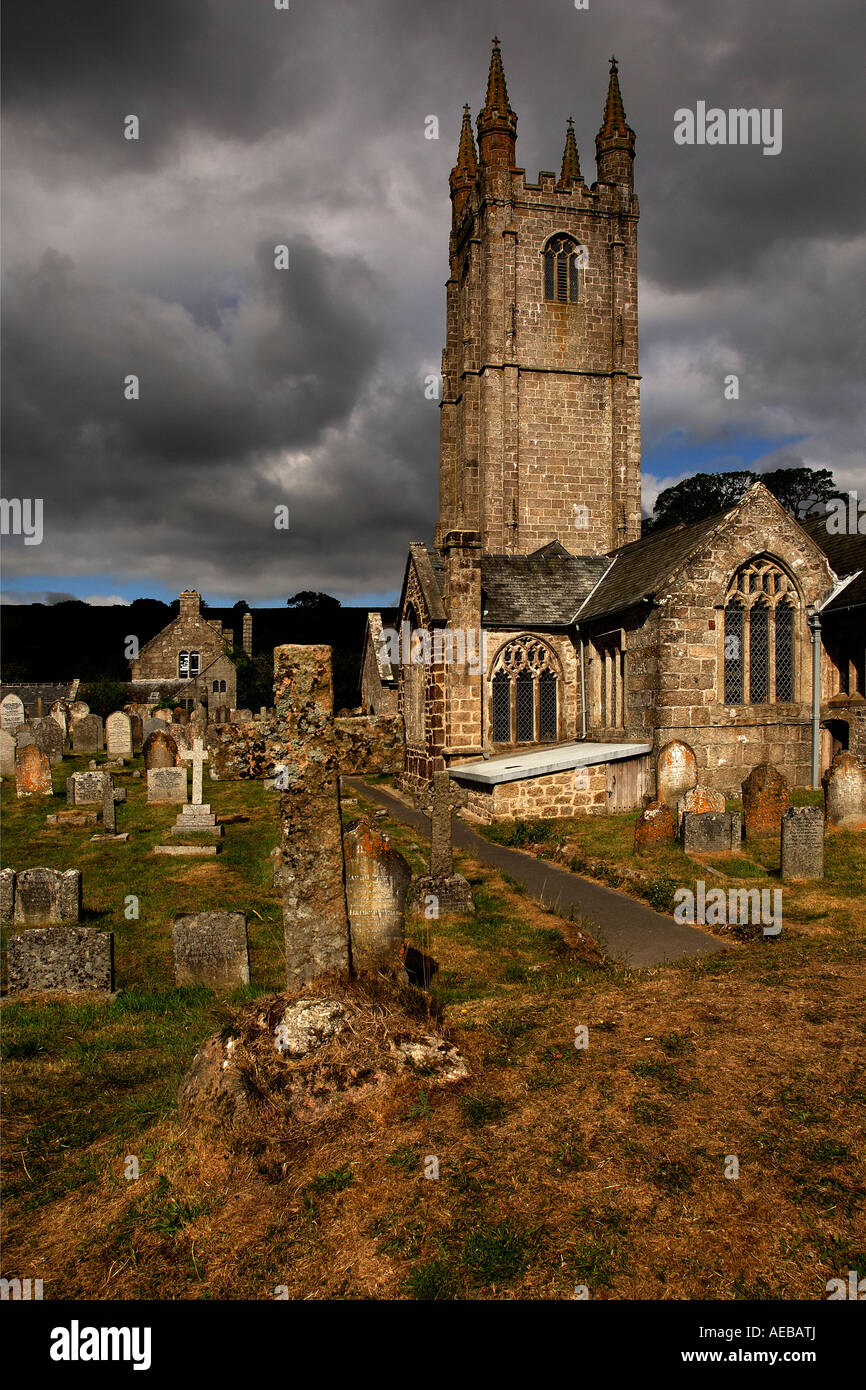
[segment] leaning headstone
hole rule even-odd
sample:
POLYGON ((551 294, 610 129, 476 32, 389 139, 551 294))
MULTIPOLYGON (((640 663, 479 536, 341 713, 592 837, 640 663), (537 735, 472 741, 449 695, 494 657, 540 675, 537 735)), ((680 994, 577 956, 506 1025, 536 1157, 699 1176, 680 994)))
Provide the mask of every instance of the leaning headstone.
POLYGON ((670 808, 660 801, 653 801, 641 813, 636 821, 633 849, 635 853, 660 846, 668 846, 672 844, 676 834, 676 821, 670 808))
POLYGON ((698 779, 696 758, 693 749, 687 744, 678 740, 671 740, 664 745, 658 754, 656 771, 657 781, 657 799, 675 811, 678 800, 688 791, 696 786, 698 779))
POLYGON ((74 869, 63 871, 38 867, 20 871, 16 875, 14 899, 14 922, 19 926, 38 925, 65 925, 80 921, 82 897, 82 878, 80 870, 74 869))
POLYGON ((64 736, 57 722, 49 717, 31 720, 29 725, 35 745, 48 756, 50 763, 55 764, 62 761, 64 736))
POLYGON ((28 930, 10 937, 7 950, 8 992, 112 993, 114 986, 113 933, 90 928, 54 927, 28 930))
POLYGON ((158 768, 172 768, 178 766, 179 760, 177 743, 161 723, 159 729, 148 734, 143 745, 143 754, 145 767, 147 771, 158 768))
POLYGON ((183 767, 166 767, 156 766, 147 770, 147 802, 151 804, 185 804, 187 800, 187 769, 183 767))
POLYGON ((412 877, 410 866, 378 828, 362 818, 344 831, 345 876, 353 968, 358 973, 398 969, 405 935, 405 905, 407 891, 412 877))
POLYGON ((142 751, 144 739, 143 728, 143 720, 139 715, 131 714, 130 719, 132 742, 132 750, 134 755, 138 755, 142 751))
POLYGON ((181 986, 204 985, 218 991, 229 991, 250 984, 247 921, 245 913, 213 911, 175 916, 173 921, 172 936, 176 985, 181 986))
POLYGON ((17 751, 15 767, 16 791, 18 798, 34 796, 53 796, 53 789, 49 758, 35 744, 31 744, 17 751))
POLYGON ((16 747, 15 738, 7 731, 0 728, 0 777, 11 779, 15 773, 15 761, 16 747))
POLYGON ((866 762, 850 752, 839 752, 822 779, 825 798, 825 816, 828 826, 852 829, 866 827, 866 762))
POLYGON ((10 693, 0 701, 0 727, 8 732, 13 733, 25 720, 25 711, 23 702, 17 694, 10 693))
POLYGON ((746 839, 767 835, 779 836, 783 816, 789 807, 788 785, 784 777, 766 761, 755 767, 743 782, 741 788, 746 839))
POLYGON ((435 918, 450 913, 473 912, 474 908, 470 885, 463 875, 454 874, 452 836, 452 813, 467 803, 467 791, 452 780, 447 770, 440 770, 433 773, 432 782, 418 794, 418 805, 431 819, 431 843, 430 874, 417 879, 414 890, 415 903, 435 901, 435 918))
POLYGON ((106 751, 109 756, 120 756, 127 757, 132 756, 133 749, 130 717, 124 711, 116 711, 108 716, 105 722, 105 741, 106 751))
POLYGON ((72 724, 72 736, 73 752, 79 755, 101 752, 103 747, 103 731, 101 718, 97 715, 87 714, 72 724))
POLYGON ((102 783, 103 773, 96 771, 73 773, 67 780, 66 785, 68 806, 89 806, 102 804, 102 783))
POLYGON ((783 881, 822 878, 824 873, 824 815, 820 807, 803 806, 789 808, 781 818, 781 877, 783 881))
POLYGON ((697 813, 716 812, 724 812, 726 803, 724 794, 713 790, 698 783, 686 792, 677 802, 677 818, 680 823, 684 813, 688 811, 697 813))
POLYGON ((685 812, 682 817, 681 830, 683 851, 687 853, 719 853, 739 849, 741 844, 741 816, 739 812, 731 813, 721 812, 685 812))

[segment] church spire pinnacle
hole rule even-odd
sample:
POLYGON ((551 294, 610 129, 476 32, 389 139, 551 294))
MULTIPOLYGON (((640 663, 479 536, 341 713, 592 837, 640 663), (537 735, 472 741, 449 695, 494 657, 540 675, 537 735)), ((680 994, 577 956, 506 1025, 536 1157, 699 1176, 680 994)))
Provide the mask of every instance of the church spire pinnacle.
POLYGON ((635 142, 635 133, 627 123, 619 84, 618 67, 615 57, 611 57, 608 89, 602 125, 596 137, 598 177, 600 183, 622 183, 631 185, 635 142))
POLYGON ((560 187, 566 187, 575 182, 582 183, 582 178, 577 147, 574 132, 573 117, 568 117, 566 137, 559 183, 560 187))
POLYGON ((494 37, 488 77, 486 100, 477 120, 480 161, 484 166, 499 165, 507 168, 514 165, 517 117, 509 104, 503 64, 498 38, 494 37))
POLYGON ((457 162, 451 172, 449 180, 455 217, 459 217, 467 201, 471 190, 477 178, 477 159, 471 121, 470 107, 467 103, 463 109, 463 114, 457 162))

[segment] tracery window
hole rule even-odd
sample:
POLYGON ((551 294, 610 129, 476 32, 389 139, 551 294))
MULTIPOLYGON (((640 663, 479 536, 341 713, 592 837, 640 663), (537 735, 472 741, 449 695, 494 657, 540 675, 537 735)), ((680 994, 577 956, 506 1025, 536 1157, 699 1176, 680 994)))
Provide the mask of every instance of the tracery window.
POLYGON ((799 608, 799 598, 793 581, 777 563, 766 557, 758 557, 744 564, 733 577, 726 597, 724 611, 724 702, 729 705, 791 702, 794 698, 796 669, 795 616, 799 608))
POLYGON ((577 303, 579 296, 579 275, 580 253, 577 243, 571 238, 565 235, 558 235, 549 240, 544 250, 544 300, 577 303))
POLYGON ((559 678, 555 658, 549 648, 539 639, 527 636, 507 643, 496 656, 492 670, 491 689, 491 715, 492 737, 494 743, 521 743, 552 742, 558 738, 559 720, 559 678))

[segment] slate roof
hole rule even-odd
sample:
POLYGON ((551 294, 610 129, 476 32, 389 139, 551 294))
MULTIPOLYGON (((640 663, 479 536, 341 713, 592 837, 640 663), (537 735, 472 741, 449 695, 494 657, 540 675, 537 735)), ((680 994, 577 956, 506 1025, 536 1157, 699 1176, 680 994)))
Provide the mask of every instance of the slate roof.
POLYGON ((77 678, 69 681, 50 683, 43 682, 27 683, 5 682, 0 685, 0 699, 10 694, 17 694, 24 704, 27 717, 35 717, 38 697, 42 699, 44 714, 47 715, 51 704, 59 700, 70 701, 75 700, 80 681, 77 678))
POLYGON ((485 626, 524 627, 567 627, 573 623, 576 613, 610 565, 610 558, 603 556, 573 556, 555 543, 529 555, 482 555, 482 610, 485 626))
POLYGON ((827 529, 826 517, 818 516, 800 523, 803 528, 814 542, 824 551, 834 572, 841 579, 860 570, 859 575, 838 594, 822 611, 831 612, 854 606, 866 605, 866 536, 858 534, 834 534, 827 529))
POLYGON ((612 552, 613 563, 596 590, 576 615, 579 622, 622 611, 652 596, 664 585, 671 574, 701 543, 732 509, 727 508, 693 524, 678 524, 647 535, 612 552))

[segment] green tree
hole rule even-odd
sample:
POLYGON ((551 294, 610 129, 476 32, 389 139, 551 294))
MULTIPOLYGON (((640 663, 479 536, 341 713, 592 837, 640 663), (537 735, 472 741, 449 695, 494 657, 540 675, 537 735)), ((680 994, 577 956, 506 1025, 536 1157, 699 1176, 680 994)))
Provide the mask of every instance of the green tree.
POLYGON ((127 686, 110 677, 102 676, 91 681, 79 688, 78 698, 85 701, 93 712, 104 718, 124 705, 129 698, 127 686))
POLYGON ((806 467, 778 469, 763 473, 746 470, 713 474, 699 473, 661 492, 656 500, 652 518, 644 520, 643 533, 653 532, 678 523, 690 524, 735 505, 755 480, 760 480, 797 520, 802 520, 812 512, 823 508, 827 502, 839 496, 832 473, 826 469, 814 470, 806 467))
POLYGON ((301 591, 287 599, 287 606, 294 609, 304 611, 334 611, 341 607, 340 601, 329 594, 317 591, 301 591))

